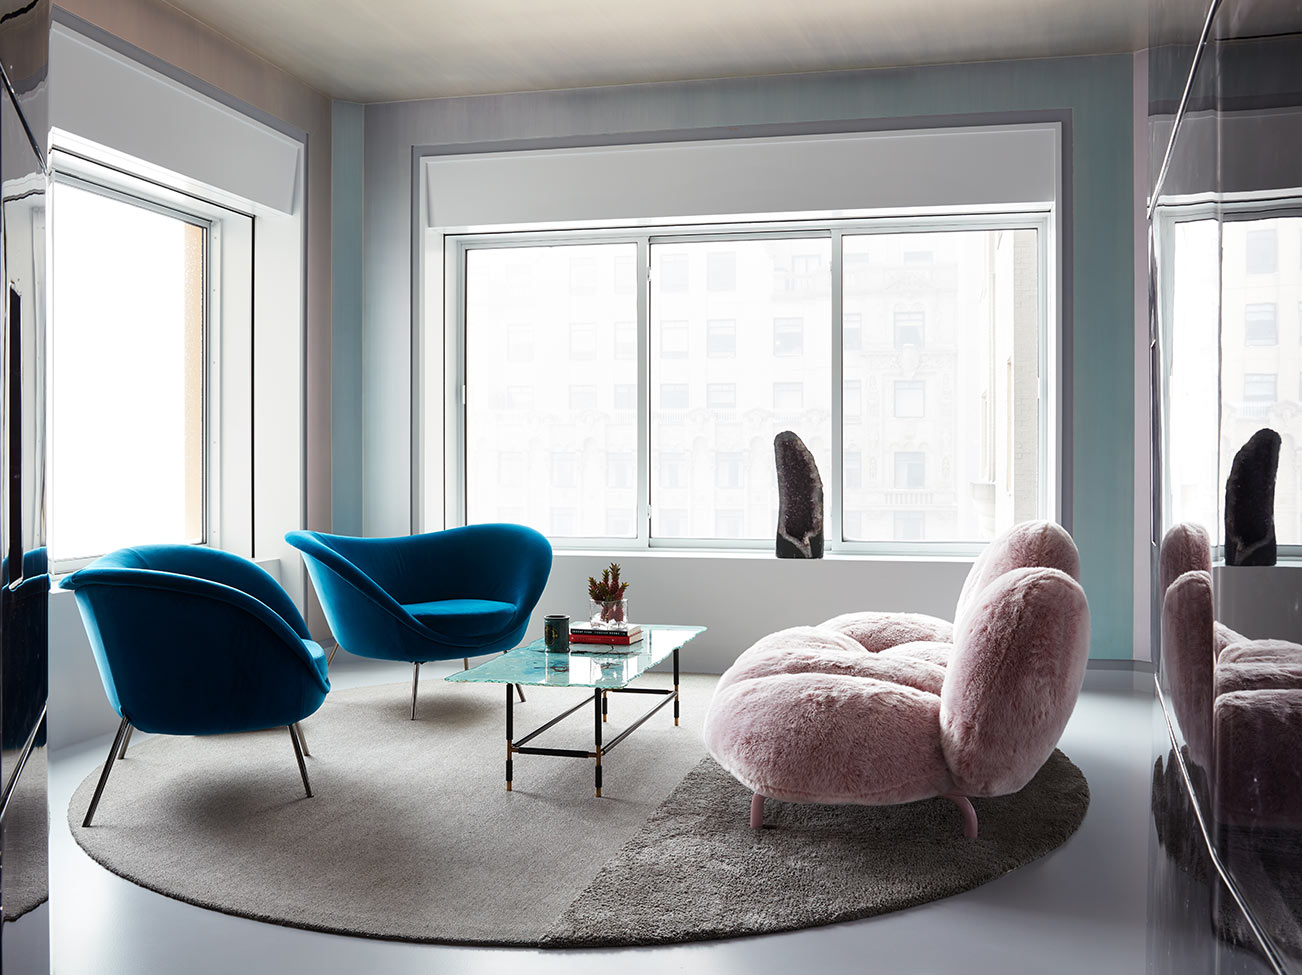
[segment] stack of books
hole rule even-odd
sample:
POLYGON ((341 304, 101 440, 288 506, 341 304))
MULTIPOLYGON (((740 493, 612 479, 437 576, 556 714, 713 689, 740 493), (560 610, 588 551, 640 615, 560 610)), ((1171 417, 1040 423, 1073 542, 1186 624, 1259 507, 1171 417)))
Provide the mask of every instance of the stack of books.
POLYGON ((604 652, 605 648, 626 648, 640 643, 643 638, 642 626, 635 624, 624 624, 612 626, 595 626, 584 624, 570 627, 570 643, 580 652, 584 652, 586 645, 594 645, 592 650, 604 652))

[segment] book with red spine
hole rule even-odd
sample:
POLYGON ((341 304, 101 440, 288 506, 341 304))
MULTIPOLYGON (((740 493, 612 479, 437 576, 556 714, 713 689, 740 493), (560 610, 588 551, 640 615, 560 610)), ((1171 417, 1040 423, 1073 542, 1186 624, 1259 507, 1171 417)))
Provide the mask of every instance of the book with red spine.
POLYGON ((613 646, 630 646, 641 642, 643 637, 640 632, 632 634, 615 632, 599 633, 576 633, 572 631, 570 637, 570 644, 587 644, 613 646))

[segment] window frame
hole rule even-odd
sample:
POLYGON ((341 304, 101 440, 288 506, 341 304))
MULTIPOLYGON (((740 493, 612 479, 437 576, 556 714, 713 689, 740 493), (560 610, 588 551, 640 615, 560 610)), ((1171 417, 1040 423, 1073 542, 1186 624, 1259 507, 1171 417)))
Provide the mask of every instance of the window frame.
POLYGON ((638 376, 637 531, 636 538, 570 537, 551 539, 557 550, 665 550, 750 551, 771 549, 771 540, 652 536, 650 531, 652 480, 650 449, 650 303, 656 286, 651 274, 650 247, 655 243, 750 241, 764 238, 825 237, 831 240, 831 321, 831 471, 823 473, 825 551, 834 555, 905 557, 973 557, 985 547, 985 541, 854 541, 845 539, 842 527, 843 361, 843 237, 860 235, 931 234, 959 231, 1035 231, 1037 235, 1038 327, 1037 377, 1039 480, 1036 499, 1040 518, 1062 519, 1062 459, 1056 450, 1063 439, 1062 332, 1065 320, 1058 293, 1060 250, 1054 204, 1029 204, 1004 211, 874 215, 749 221, 740 216, 727 223, 689 223, 636 227, 536 229, 496 228, 490 232, 444 233, 442 255, 447 316, 442 324, 447 345, 446 381, 456 393, 448 402, 447 437, 443 437, 445 524, 466 524, 466 466, 465 255, 471 249, 632 243, 637 247, 636 275, 638 376))
MULTIPOLYGON (((50 235, 52 240, 57 207, 57 187, 67 186, 205 228, 204 292, 201 396, 203 405, 202 508, 203 531, 198 546, 250 554, 253 549, 253 511, 248 502, 253 490, 253 359, 254 215, 202 196, 182 191, 98 160, 66 146, 54 146, 50 154, 50 235)), ((106 553, 50 560, 51 572, 57 576, 78 570, 106 553)), ((46 329, 55 326, 52 315, 46 329)))

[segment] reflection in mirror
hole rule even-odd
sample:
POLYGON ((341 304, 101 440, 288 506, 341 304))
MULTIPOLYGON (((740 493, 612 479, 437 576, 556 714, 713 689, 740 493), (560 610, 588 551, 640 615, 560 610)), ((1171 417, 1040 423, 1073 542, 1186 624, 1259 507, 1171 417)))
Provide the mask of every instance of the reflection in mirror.
POLYGON ((45 203, 46 175, 18 108, 4 90, 0 146, 4 270, 3 325, 0 407, 4 418, 0 440, 3 499, 0 509, 0 778, 0 966, 6 971, 42 971, 48 969, 48 867, 47 775, 45 713, 48 686, 47 611, 49 579, 44 546, 45 203))
MULTIPOLYGON (((1221 0, 1182 117, 1170 107, 1171 78, 1151 80, 1152 142, 1176 132, 1152 209, 1153 332, 1158 351, 1155 379, 1158 449, 1154 520, 1165 533, 1159 558, 1153 611, 1160 624, 1158 679, 1164 718, 1157 749, 1152 807, 1159 841, 1153 874, 1178 877, 1206 903, 1213 962, 1202 970, 1286 971, 1302 966, 1302 682, 1302 483, 1302 190, 1297 161, 1302 155, 1302 37, 1297 6, 1221 0), (1272 505, 1269 465, 1239 468, 1234 489, 1247 506, 1231 513, 1230 524, 1255 523, 1253 543, 1266 537, 1272 515, 1280 564, 1226 564, 1226 487, 1236 456, 1254 435, 1271 445, 1276 432, 1281 446, 1272 505)), ((1183 971, 1168 948, 1161 971, 1183 971)))

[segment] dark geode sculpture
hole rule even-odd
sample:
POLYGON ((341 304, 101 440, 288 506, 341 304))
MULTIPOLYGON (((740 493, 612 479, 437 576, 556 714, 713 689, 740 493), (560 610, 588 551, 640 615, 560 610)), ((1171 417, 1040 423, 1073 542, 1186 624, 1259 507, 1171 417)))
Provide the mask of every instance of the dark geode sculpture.
POLYGON ((775 436, 774 446, 779 497, 779 508, 776 538, 776 555, 780 558, 822 559, 824 543, 823 516, 823 485, 813 456, 800 437, 790 431, 783 431, 775 436))
POLYGON ((1274 520, 1274 498, 1281 439, 1278 433, 1267 427, 1255 433, 1236 454, 1226 484, 1225 513, 1225 561, 1227 565, 1267 566, 1276 564, 1276 536, 1274 520))

